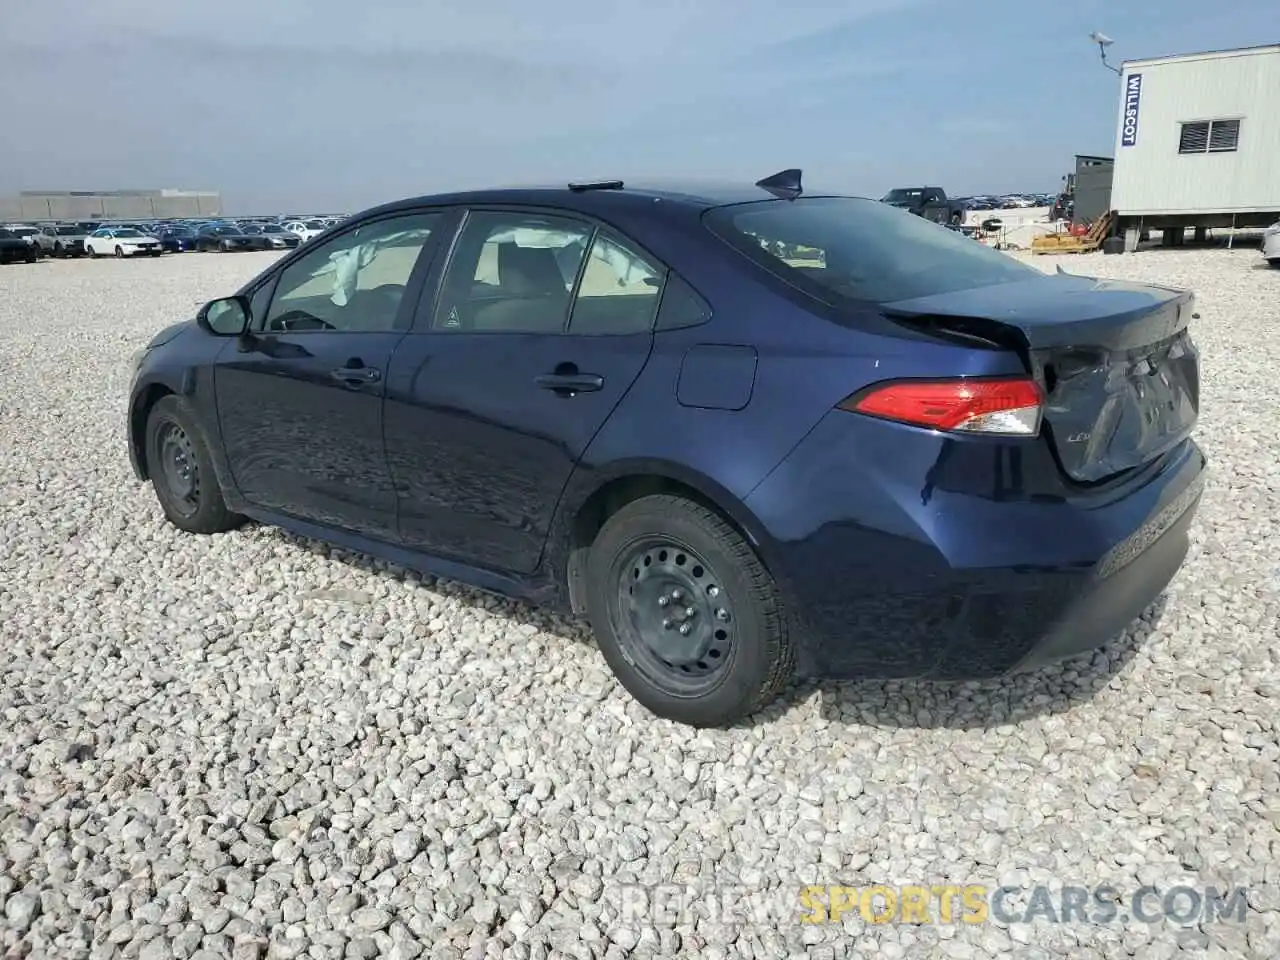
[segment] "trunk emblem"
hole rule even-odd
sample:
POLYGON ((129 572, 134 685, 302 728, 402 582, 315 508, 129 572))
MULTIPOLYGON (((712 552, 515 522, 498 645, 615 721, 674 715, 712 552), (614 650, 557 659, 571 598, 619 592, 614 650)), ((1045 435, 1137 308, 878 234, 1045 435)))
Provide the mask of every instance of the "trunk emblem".
POLYGON ((1080 432, 1070 435, 1065 439, 1069 443, 1080 443, 1088 441, 1091 437, 1091 432, 1080 432))

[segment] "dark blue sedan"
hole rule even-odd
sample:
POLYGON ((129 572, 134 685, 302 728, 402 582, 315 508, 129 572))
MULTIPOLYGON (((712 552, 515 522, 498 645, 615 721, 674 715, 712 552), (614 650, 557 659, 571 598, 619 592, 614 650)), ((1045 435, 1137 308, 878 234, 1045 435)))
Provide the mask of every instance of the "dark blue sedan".
POLYGON ((195 230, 183 225, 171 225, 161 228, 156 234, 164 251, 175 253, 191 251, 196 248, 197 235, 195 230))
POLYGON ((805 194, 795 170, 747 186, 658 190, 607 182, 426 197, 374 208, 280 259, 239 291, 160 333, 139 356, 129 406, 130 457, 175 526, 197 534, 230 530, 247 517, 368 553, 413 569, 588 616, 607 661, 628 690, 653 713, 699 726, 728 724, 768 704, 792 676, 953 679, 992 677, 1090 651, 1125 629, 1161 593, 1184 559, 1206 460, 1190 436, 1199 406, 1198 354, 1188 332, 1195 304, 1187 291, 1040 272, 934 223, 869 199, 805 194))

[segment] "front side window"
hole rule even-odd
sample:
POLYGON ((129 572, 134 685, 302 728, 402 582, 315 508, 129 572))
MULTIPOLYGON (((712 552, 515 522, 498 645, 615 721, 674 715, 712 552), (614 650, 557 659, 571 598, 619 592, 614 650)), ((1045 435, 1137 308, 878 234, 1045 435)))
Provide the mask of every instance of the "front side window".
POLYGON ((858 198, 818 197, 793 200, 758 201, 715 208, 706 215, 710 229, 765 269, 818 299, 839 304, 848 301, 882 303, 1045 277, 1041 272, 950 229, 886 203, 858 198))
POLYGON ((594 230, 589 225, 570 218, 511 212, 482 211, 469 213, 444 278, 431 327, 444 332, 490 332, 563 333, 568 322, 571 294, 594 230))
POLYGON ((417 213, 374 221, 323 242, 282 271, 262 327, 266 332, 325 331, 375 332, 395 330, 401 300, 418 258, 440 222, 440 213, 417 213))

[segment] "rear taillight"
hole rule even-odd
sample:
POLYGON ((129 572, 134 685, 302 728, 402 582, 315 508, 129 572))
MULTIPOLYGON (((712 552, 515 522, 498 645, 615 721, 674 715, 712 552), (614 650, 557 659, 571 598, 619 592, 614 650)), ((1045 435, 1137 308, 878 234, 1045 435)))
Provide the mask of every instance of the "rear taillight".
POLYGON ((897 381, 871 387, 848 398, 839 405, 841 409, 931 429, 989 435, 1018 436, 1034 436, 1038 433, 1042 412, 1043 394, 1036 382, 1027 378, 1005 378, 995 379, 960 378, 944 380, 919 380, 897 381))

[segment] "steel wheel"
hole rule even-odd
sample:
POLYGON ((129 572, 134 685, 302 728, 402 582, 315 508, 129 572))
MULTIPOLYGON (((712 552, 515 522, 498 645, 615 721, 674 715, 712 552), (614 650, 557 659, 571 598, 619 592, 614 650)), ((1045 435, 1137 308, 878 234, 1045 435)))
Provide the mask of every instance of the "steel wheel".
POLYGON ((629 658, 651 683, 674 697, 702 696, 722 682, 734 651, 734 615, 730 597, 709 562, 685 544, 666 537, 654 537, 636 543, 615 566, 616 594, 610 615, 619 641, 629 658))
POLYGON ((161 474, 174 506, 184 516, 193 516, 200 508, 200 473, 194 447, 187 433, 177 423, 169 422, 162 427, 158 440, 161 474))

